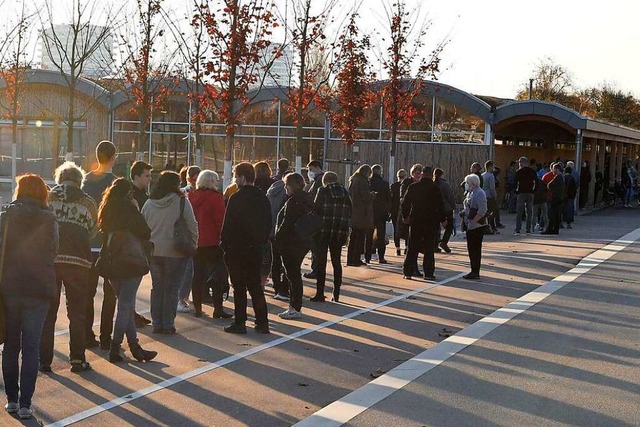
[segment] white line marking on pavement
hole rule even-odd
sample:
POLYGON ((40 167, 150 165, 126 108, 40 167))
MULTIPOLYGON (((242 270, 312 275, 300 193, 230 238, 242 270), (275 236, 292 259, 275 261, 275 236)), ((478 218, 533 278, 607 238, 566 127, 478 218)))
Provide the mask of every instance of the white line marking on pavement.
POLYGON ((640 227, 584 258, 576 267, 559 276, 533 291, 462 330, 434 346, 342 398, 328 405, 307 418, 297 423, 293 427, 336 427, 344 424, 389 396, 425 374, 500 326, 522 313, 616 254, 640 238, 640 227))
MULTIPOLYGON (((429 284, 423 287, 394 297, 373 305, 327 321, 315 326, 279 338, 256 347, 208 364, 202 367, 168 379, 143 389, 130 393, 125 396, 117 398, 50 424, 46 427, 62 427, 75 423, 156 392, 230 364, 249 357, 255 354, 286 343, 301 337, 356 317, 368 313, 418 294, 461 278, 466 273, 460 273, 436 283, 429 284)), ((353 284, 370 282, 354 281, 353 284)))

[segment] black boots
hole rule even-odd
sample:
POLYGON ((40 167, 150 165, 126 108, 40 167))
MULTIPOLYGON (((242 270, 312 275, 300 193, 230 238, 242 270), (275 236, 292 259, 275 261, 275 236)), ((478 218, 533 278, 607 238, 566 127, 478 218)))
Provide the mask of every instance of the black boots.
POLYGON ((147 362, 153 360, 157 355, 157 351, 152 351, 144 350, 140 345, 136 345, 129 348, 134 358, 139 362, 147 362))
POLYGON ((225 319, 232 318, 233 314, 224 311, 223 304, 223 295, 216 291, 213 298, 214 310, 212 316, 214 318, 221 318, 225 319))
POLYGON ((110 346, 109 357, 109 361, 112 363, 118 363, 123 361, 124 360, 122 356, 120 354, 120 345, 114 344, 112 343, 110 346))

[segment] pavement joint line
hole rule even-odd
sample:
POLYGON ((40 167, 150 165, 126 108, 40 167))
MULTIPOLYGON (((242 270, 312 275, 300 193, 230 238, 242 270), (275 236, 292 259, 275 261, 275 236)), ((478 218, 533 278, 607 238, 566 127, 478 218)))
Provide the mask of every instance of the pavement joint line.
POLYGON ((562 288, 640 239, 640 227, 617 240, 585 257, 577 266, 522 297, 478 321, 421 353, 360 388, 333 402, 297 423, 292 427, 336 427, 341 426, 438 366, 500 326, 509 321, 562 288), (575 273, 576 269, 581 270, 580 274, 575 273), (529 307, 523 308, 523 303, 529 307), (419 364, 415 361, 426 362, 419 364))
MULTIPOLYGON (((283 336, 253 348, 234 354, 215 362, 210 363, 199 368, 167 379, 143 389, 132 392, 99 405, 47 425, 46 427, 61 427, 70 425, 107 411, 159 391, 243 359, 258 353, 343 322, 361 315, 366 314, 445 284, 459 279, 466 273, 462 272, 445 279, 399 295, 372 305, 332 319, 306 329, 297 331, 291 334, 283 336)), ((352 283, 369 283, 359 280, 352 283)))

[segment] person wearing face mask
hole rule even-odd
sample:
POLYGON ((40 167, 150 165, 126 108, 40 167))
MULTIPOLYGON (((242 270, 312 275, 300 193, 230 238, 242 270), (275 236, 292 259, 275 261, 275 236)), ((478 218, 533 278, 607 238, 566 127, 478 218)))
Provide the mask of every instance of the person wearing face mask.
MULTIPOLYGON (((311 200, 313 201, 322 185, 322 180, 324 173, 321 162, 317 160, 312 160, 307 165, 308 171, 307 176, 311 184, 307 191, 311 196, 311 200)), ((312 239, 311 244, 311 252, 312 256, 311 267, 311 271, 303 274, 304 278, 315 279, 317 276, 317 266, 316 247, 317 249, 316 239, 312 239)))
POLYGON ((486 226, 487 201, 486 194, 480 186, 480 180, 478 176, 474 174, 470 174, 465 177, 465 189, 467 194, 463 204, 464 209, 461 213, 466 228, 467 244, 468 251, 471 267, 471 272, 462 277, 468 280, 480 280, 480 271, 482 251, 482 244, 486 226))

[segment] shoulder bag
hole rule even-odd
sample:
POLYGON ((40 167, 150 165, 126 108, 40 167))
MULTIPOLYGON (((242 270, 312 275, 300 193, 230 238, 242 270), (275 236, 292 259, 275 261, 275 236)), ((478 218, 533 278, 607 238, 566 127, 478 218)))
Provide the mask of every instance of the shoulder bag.
POLYGON ((107 241, 103 246, 99 257, 96 263, 96 267, 100 276, 110 279, 124 279, 145 276, 149 271, 149 260, 152 255, 153 249, 153 242, 144 241, 128 231, 123 231, 108 232, 107 241))
POLYGON ((184 210, 186 201, 184 197, 180 197, 180 213, 179 217, 174 224, 173 234, 174 242, 174 248, 185 256, 192 258, 195 257, 197 248, 192 242, 191 234, 188 228, 184 215, 184 210))

